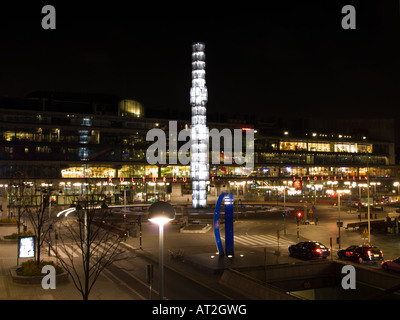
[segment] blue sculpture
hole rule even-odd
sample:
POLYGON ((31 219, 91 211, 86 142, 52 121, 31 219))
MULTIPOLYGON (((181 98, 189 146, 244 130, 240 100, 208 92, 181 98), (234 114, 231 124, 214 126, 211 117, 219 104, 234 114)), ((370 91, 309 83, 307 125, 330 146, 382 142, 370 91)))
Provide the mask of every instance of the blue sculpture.
POLYGON ((221 239, 219 227, 220 223, 220 210, 223 199, 225 198, 225 245, 226 253, 229 257, 234 255, 234 244, 233 221, 233 195, 229 195, 223 192, 218 198, 214 214, 214 231, 218 252, 220 256, 224 256, 224 252, 221 239))

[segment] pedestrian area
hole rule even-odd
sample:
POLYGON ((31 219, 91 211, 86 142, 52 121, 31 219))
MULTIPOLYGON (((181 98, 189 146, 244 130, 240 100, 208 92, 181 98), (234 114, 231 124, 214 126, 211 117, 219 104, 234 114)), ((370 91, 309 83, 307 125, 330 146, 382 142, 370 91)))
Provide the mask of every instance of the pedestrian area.
MULTIPOLYGON (((66 261, 71 260, 82 257, 82 249, 78 246, 79 245, 75 243, 61 246, 55 246, 50 249, 50 256, 57 256, 66 261)), ((97 244, 93 244, 91 250, 91 254, 94 256, 98 255, 101 256, 110 249, 110 245, 106 245, 103 243, 99 243, 97 244)), ((121 254, 127 249, 132 249, 136 250, 137 248, 128 243, 121 241, 118 250, 121 254)), ((41 254, 42 257, 46 257, 48 254, 48 250, 46 246, 42 247, 41 254)))
MULTIPOLYGON (((270 235, 235 235, 234 238, 234 243, 239 244, 243 246, 258 247, 274 247, 278 246, 278 237, 270 235)), ((284 238, 280 237, 279 238, 279 246, 288 246, 294 244, 294 242, 284 238)), ((224 239, 225 241, 224 237, 220 237, 224 239)))
MULTIPOLYGON (((15 283, 12 279, 9 269, 17 267, 17 242, 12 242, 0 241, 0 300, 82 300, 82 296, 75 287, 71 279, 66 283, 57 284, 56 290, 50 289, 46 290, 42 288, 41 284, 34 284, 30 285, 15 283)), ((135 294, 128 290, 122 288, 116 284, 115 280, 109 272, 104 272, 99 277, 94 286, 91 294, 89 300, 134 300, 139 299, 135 294)), ((78 262, 82 257, 80 249, 76 246, 67 246, 68 251, 62 254, 64 259, 68 258, 68 254, 73 256, 78 262)), ((51 256, 48 255, 48 246, 45 245, 41 251, 41 257, 45 260, 57 260, 53 252, 50 252, 51 256)), ((16 227, 0 227, 0 238, 6 235, 16 232, 16 227)), ((121 242, 121 249, 135 249, 130 243, 121 242)), ((19 265, 25 261, 30 259, 19 259, 19 265)))

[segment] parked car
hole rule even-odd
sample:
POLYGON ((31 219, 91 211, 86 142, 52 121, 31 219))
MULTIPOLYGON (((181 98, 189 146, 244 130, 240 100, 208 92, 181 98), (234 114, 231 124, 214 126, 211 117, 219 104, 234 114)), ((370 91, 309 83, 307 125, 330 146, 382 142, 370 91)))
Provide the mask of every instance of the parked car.
POLYGON ((393 260, 389 260, 383 261, 381 265, 383 269, 383 270, 387 271, 392 270, 390 271, 395 271, 400 272, 400 257, 397 257, 399 258, 393 260))
POLYGON ((383 255, 382 251, 378 248, 374 246, 366 245, 352 245, 345 249, 339 250, 337 254, 340 259, 346 259, 356 261, 360 263, 371 261, 383 261, 383 255))
POLYGON ((330 255, 330 249, 325 246, 321 243, 316 241, 307 241, 303 242, 299 242, 298 244, 292 245, 288 247, 289 253, 290 256, 294 256, 303 257, 308 259, 319 258, 324 258, 324 259, 330 255))

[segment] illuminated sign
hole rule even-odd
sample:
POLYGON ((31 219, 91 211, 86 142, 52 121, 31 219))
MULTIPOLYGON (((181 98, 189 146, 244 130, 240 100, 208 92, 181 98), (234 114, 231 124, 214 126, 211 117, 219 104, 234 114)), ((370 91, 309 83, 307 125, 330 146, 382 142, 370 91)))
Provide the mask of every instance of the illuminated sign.
MULTIPOLYGON (((364 180, 368 180, 368 178, 367 176, 361 177, 363 176, 359 176, 358 179, 354 176, 350 178, 349 176, 344 176, 346 177, 340 176, 341 177, 333 176, 319 176, 321 177, 316 176, 310 177, 311 176, 305 177, 302 176, 298 177, 300 180, 301 181, 312 181, 310 180, 318 181, 316 180, 325 181, 323 180, 332 181, 344 181, 344 180, 348 181, 353 180, 353 181, 360 180, 358 181, 364 180)), ((293 176, 293 180, 294 182, 297 181, 296 178, 297 180, 296 176, 293 176)))
POLYGON ((17 239, 19 240, 18 247, 18 258, 34 258, 35 256, 35 236, 21 236, 17 239))
POLYGON ((294 180, 294 186, 295 190, 302 190, 302 181, 300 180, 294 180))

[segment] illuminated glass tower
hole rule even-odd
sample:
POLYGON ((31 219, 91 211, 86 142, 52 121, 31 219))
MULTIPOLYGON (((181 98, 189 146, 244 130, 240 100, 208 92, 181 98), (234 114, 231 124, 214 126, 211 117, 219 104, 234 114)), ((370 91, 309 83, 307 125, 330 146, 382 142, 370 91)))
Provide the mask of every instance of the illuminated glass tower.
POLYGON ((190 101, 192 110, 191 129, 191 169, 192 191, 192 206, 195 208, 202 208, 207 206, 207 183, 209 179, 208 149, 209 133, 206 124, 206 105, 208 97, 207 89, 205 83, 205 45, 202 43, 196 43, 192 45, 192 86, 190 92, 190 101))

